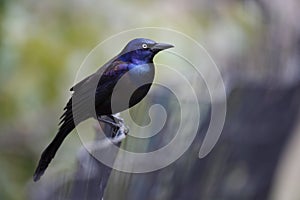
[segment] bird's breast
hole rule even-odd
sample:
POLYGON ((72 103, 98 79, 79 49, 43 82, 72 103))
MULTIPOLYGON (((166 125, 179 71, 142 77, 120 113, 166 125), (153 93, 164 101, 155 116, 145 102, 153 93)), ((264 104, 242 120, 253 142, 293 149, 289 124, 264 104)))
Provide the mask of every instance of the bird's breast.
POLYGON ((148 64, 146 65, 142 65, 131 67, 127 72, 122 75, 116 84, 112 92, 111 98, 109 99, 110 103, 111 111, 112 113, 116 113, 129 108, 133 106, 139 102, 145 97, 149 90, 153 82, 154 76, 154 64, 148 64))
MULTIPOLYGON (((127 72, 128 74, 128 78, 133 82, 131 83, 139 84, 144 83, 148 81, 152 83, 154 76, 154 65, 152 64, 141 64, 141 65, 130 67, 129 71, 127 72)), ((126 74, 125 75, 126 77, 126 74)))

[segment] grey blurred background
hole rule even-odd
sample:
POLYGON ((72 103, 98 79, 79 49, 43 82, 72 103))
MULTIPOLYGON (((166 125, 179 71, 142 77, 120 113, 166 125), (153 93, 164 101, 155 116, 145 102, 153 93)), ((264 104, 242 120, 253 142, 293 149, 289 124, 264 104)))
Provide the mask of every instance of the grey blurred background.
MULTIPOLYGON (((182 157, 171 165, 158 171, 144 174, 134 174, 112 171, 104 199, 218 199, 295 200, 300 199, 299 185, 300 181, 300 128, 299 124, 300 81, 300 22, 299 1, 295 0, 280 1, 248 0, 198 1, 194 0, 156 1, 121 1, 115 0, 103 2, 92 0, 43 1, 33 0, 0 0, 0 177, 0 199, 70 199, 72 193, 73 177, 78 165, 76 156, 82 144, 76 132, 66 140, 40 183, 32 183, 32 175, 42 149, 49 143, 57 129, 58 118, 70 94, 67 92, 72 85, 80 64, 93 47, 110 36, 125 30, 140 27, 163 27, 173 29, 189 35, 205 47, 219 67, 226 86, 228 110, 224 128, 220 139, 211 153, 203 159, 198 159, 198 153, 210 119, 211 103, 204 101, 199 102, 202 110, 197 137, 192 145, 182 157)), ((178 123, 178 115, 180 111, 172 94, 155 87, 147 100, 131 111, 133 117, 139 124, 147 124, 149 116, 140 111, 153 102, 165 105, 168 115, 168 120, 160 135, 146 141, 141 141, 128 137, 121 146, 136 152, 156 149, 169 141, 178 123)), ((100 65, 114 55, 99 55, 100 65)), ((205 90, 203 85, 194 80, 193 85, 205 90)), ((186 121, 186 126, 194 122, 186 121)), ((168 59, 161 55, 159 59, 168 59)))

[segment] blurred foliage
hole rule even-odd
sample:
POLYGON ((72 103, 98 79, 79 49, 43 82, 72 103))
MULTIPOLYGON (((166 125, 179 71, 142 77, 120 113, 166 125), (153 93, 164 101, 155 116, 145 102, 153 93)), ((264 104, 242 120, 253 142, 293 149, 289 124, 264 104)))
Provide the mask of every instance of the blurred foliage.
MULTIPOLYGON (((184 32, 204 44, 220 67, 223 74, 235 75, 234 80, 262 80, 269 83, 269 78, 278 83, 290 82, 295 75, 294 65, 298 66, 293 59, 299 60, 294 51, 294 41, 289 39, 294 33, 289 30, 296 30, 299 14, 293 12, 293 8, 297 8, 295 1, 289 0, 281 4, 278 0, 271 4, 265 1, 236 1, 232 0, 222 1, 199 1, 195 0, 183 1, 124 1, 116 0, 103 2, 74 0, 61 1, 17 0, 0 0, 0 175, 0 199, 8 199, 19 200, 27 198, 27 186, 32 182, 31 178, 36 162, 42 150, 56 131, 58 119, 68 95, 67 91, 72 85, 76 72, 87 53, 97 44, 111 35, 131 28, 152 26, 172 28, 184 32), (280 53, 283 49, 287 54, 280 53), (287 30, 284 34, 279 31, 287 30), (282 62, 273 62, 280 59, 282 62)), ((79 142, 73 139, 66 141, 63 148, 67 153, 59 152, 62 158, 73 158, 61 164, 64 169, 69 167, 74 161, 79 142)), ((128 186, 125 182, 120 184, 124 186, 124 192, 128 186)), ((106 55, 99 55, 100 59, 106 55)), ((132 150, 137 146, 131 146, 132 150)))

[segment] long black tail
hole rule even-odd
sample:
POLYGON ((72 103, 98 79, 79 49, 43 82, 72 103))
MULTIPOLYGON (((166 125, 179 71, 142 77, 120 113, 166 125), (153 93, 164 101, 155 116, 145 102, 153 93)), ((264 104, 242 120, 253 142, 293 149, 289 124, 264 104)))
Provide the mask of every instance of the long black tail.
POLYGON ((49 164, 55 155, 58 149, 68 134, 75 128, 75 124, 73 119, 72 110, 72 103, 71 98, 65 107, 65 111, 61 118, 61 122, 60 123, 61 125, 59 130, 56 136, 43 152, 40 159, 39 163, 35 171, 33 178, 34 181, 38 181, 42 175, 43 175, 49 164))

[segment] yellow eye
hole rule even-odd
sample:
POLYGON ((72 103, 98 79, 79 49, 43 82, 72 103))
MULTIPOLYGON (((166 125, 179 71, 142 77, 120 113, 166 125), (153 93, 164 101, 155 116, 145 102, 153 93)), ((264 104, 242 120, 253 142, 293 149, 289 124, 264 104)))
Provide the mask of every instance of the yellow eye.
POLYGON ((142 48, 146 49, 148 47, 147 44, 143 43, 145 44, 142 44, 142 48))

